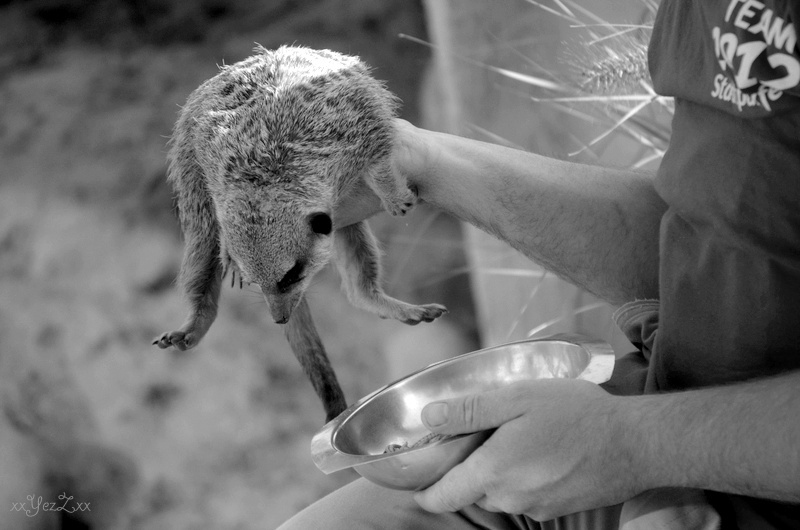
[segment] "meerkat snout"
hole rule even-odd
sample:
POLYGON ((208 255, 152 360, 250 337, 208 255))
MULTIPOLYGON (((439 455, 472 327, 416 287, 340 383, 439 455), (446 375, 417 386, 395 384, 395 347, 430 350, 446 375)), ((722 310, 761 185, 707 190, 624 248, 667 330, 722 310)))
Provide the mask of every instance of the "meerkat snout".
POLYGON ((220 215, 222 252, 226 254, 244 279, 249 283, 258 285, 268 306, 273 321, 278 324, 287 323, 315 274, 329 262, 333 245, 333 222, 330 214, 311 207, 311 213, 299 216, 297 210, 287 213, 256 215, 251 211, 243 216, 240 209, 224 212, 220 215))
MULTIPOLYGON (((269 307, 274 321, 278 324, 283 324, 287 323, 291 314, 297 305, 305 289, 298 286, 309 274, 306 260, 298 258, 276 284, 277 296, 272 289, 265 289, 262 285, 262 291, 269 307)), ((315 212, 307 216, 308 224, 313 234, 320 236, 330 236, 333 229, 333 223, 330 215, 324 212, 315 212)))
POLYGON ((277 283, 274 289, 262 286, 262 291, 269 307, 274 321, 278 324, 284 324, 288 321, 291 314, 299 302, 302 290, 298 288, 298 284, 304 280, 306 275, 306 262, 298 259, 277 283))

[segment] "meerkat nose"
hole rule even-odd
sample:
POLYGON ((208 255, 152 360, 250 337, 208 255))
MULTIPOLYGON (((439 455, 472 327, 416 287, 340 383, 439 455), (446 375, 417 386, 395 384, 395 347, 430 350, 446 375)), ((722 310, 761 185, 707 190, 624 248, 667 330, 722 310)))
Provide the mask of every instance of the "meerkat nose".
POLYGON ((286 324, 288 320, 288 317, 284 316, 280 317, 282 318, 276 319, 275 318, 275 323, 280 324, 286 324))

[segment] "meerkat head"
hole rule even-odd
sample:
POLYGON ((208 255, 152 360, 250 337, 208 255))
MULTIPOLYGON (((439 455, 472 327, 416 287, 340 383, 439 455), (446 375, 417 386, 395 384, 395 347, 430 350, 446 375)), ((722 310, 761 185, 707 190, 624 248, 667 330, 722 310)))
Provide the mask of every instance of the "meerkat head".
POLYGON ((275 201, 273 196, 265 197, 256 190, 229 194, 218 206, 218 216, 220 223, 220 247, 223 260, 235 266, 245 281, 259 286, 269 306, 273 320, 281 325, 286 322, 316 273, 329 261, 332 248, 333 222, 328 205, 311 202, 299 203, 295 198, 291 201, 275 201))
POLYGON ((375 164, 391 155, 392 121, 398 104, 395 97, 370 75, 368 67, 357 58, 329 51, 295 47, 284 47, 271 51, 258 47, 256 55, 228 67, 199 87, 186 106, 192 113, 193 148, 215 206, 220 229, 221 260, 236 264, 245 280, 260 285, 276 322, 285 323, 315 274, 328 262, 331 251, 337 205, 354 187, 354 183, 375 164))

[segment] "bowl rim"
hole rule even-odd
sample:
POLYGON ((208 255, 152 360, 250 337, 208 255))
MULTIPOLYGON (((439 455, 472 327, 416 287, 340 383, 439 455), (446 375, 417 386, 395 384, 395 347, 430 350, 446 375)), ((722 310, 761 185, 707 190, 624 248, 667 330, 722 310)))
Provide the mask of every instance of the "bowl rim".
POLYGON ((436 362, 406 375, 362 397, 325 425, 313 437, 311 443, 312 460, 318 468, 326 474, 349 468, 410 454, 425 449, 458 441, 477 433, 470 433, 447 439, 434 442, 417 448, 394 452, 372 455, 345 453, 336 447, 334 440, 339 429, 352 416, 367 405, 378 395, 410 379, 423 372, 441 365, 457 362, 467 356, 471 356, 514 345, 543 342, 556 342, 574 344, 585 350, 589 355, 589 361, 583 371, 575 378, 599 384, 609 380, 614 367, 615 357, 613 349, 607 342, 589 338, 579 334, 572 333, 536 338, 529 338, 505 343, 480 349, 436 362))

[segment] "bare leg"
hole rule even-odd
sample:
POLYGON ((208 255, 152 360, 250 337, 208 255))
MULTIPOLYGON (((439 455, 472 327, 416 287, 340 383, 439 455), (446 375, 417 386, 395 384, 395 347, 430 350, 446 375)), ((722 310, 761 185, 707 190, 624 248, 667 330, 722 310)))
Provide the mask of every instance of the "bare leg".
POLYGON ((380 285, 380 264, 377 244, 366 222, 362 221, 335 231, 334 238, 336 265, 342 277, 344 287, 350 301, 355 305, 376 314, 382 318, 393 318, 412 325, 422 321, 431 322, 446 312, 446 308, 440 304, 415 305, 409 304, 390 297, 384 293, 380 285))
POLYGON ((330 421, 341 413, 347 406, 345 398, 334 371, 331 366, 322 342, 318 334, 305 298, 303 296, 283 329, 294 354, 298 360, 323 404, 326 414, 326 421, 330 421))
MULTIPOLYGON (((414 501, 411 492, 394 490, 375 485, 363 479, 358 479, 323 498, 310 506, 282 525, 278 530, 311 529, 324 528, 328 530, 344 529, 349 530, 405 529, 456 530, 617 530, 620 526, 620 505, 573 514, 550 521, 537 522, 523 515, 512 515, 486 511, 475 505, 468 506, 458 512, 437 514, 426 512, 414 501)), ((688 528, 679 523, 668 528, 688 528)))

